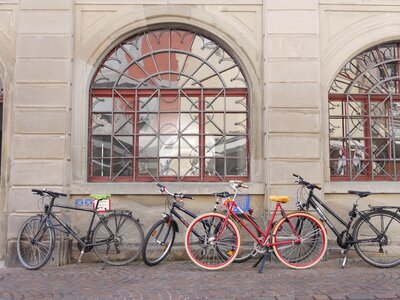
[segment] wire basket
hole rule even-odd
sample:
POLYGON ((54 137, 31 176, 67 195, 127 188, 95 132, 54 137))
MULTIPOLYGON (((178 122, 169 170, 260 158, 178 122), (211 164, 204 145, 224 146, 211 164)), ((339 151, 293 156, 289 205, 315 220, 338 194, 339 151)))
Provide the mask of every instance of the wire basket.
MULTIPOLYGON (((237 195, 235 201, 236 205, 240 207, 244 213, 250 211, 250 196, 246 194, 240 194, 242 195, 237 195)), ((241 211, 236 207, 234 207, 233 210, 236 213, 241 213, 241 211)))

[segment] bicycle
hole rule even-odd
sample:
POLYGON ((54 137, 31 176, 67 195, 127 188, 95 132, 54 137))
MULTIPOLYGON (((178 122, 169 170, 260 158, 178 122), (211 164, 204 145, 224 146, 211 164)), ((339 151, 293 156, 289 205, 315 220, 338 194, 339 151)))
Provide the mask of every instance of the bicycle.
POLYGON ((342 268, 344 268, 347 260, 347 253, 353 245, 358 255, 366 262, 376 267, 387 268, 396 266, 400 264, 400 206, 373 206, 369 205, 369 210, 358 211, 358 203, 359 199, 369 196, 372 192, 364 191, 349 190, 348 193, 356 195, 357 198, 349 212, 349 219, 347 222, 339 216, 320 199, 314 193, 314 189, 322 190, 320 186, 311 183, 305 180, 299 175, 293 174, 297 178, 296 182, 302 186, 298 192, 297 207, 302 211, 306 211, 312 208, 317 212, 323 222, 330 228, 337 238, 337 245, 342 248, 343 259, 342 264, 342 268), (344 227, 343 231, 335 227, 323 210, 327 212, 344 227), (304 195, 308 195, 306 201, 304 195), (306 193, 305 189, 309 190, 306 193))
POLYGON ((264 257, 273 250, 278 259, 286 266, 297 269, 305 269, 313 266, 321 260, 327 248, 327 235, 323 224, 316 218, 310 214, 303 212, 286 213, 281 204, 288 202, 289 198, 285 196, 270 196, 269 198, 276 203, 273 213, 265 232, 246 215, 243 216, 256 229, 255 233, 247 226, 235 212, 234 208, 241 210, 235 201, 239 187, 247 187, 240 181, 231 181, 231 186, 235 192, 233 197, 225 200, 223 205, 228 209, 225 215, 214 212, 200 215, 189 225, 185 239, 185 246, 189 257, 199 267, 210 270, 217 270, 225 267, 232 263, 238 254, 241 242, 240 235, 234 220, 240 224, 252 237, 258 246, 257 251, 264 253, 264 257), (275 222, 278 211, 282 214, 282 218, 275 222))
MULTIPOLYGON (((186 228, 190 224, 180 215, 178 211, 182 212, 193 219, 197 217, 194 213, 187 209, 176 201, 183 201, 183 199, 193 199, 191 196, 180 193, 171 193, 164 185, 157 183, 161 193, 166 194, 165 205, 165 212, 162 213, 162 218, 151 227, 146 235, 142 252, 142 258, 146 265, 151 266, 155 266, 164 260, 170 252, 174 244, 176 233, 179 233, 179 227, 176 219, 180 221, 186 228)), ((255 256, 257 253, 253 248, 252 243, 250 248, 247 244, 244 245, 242 253, 236 258, 236 262, 243 262, 255 256)), ((229 197, 230 193, 226 192, 213 193, 215 197, 214 211, 215 213, 220 206, 220 199, 229 197)), ((251 212, 247 215, 256 223, 255 219, 250 214, 251 212)))
POLYGON ((55 229, 74 238, 77 242, 77 246, 80 252, 77 264, 80 264, 83 254, 93 249, 97 256, 105 263, 111 265, 124 265, 129 263, 136 259, 139 255, 143 246, 144 234, 138 219, 134 218, 131 211, 123 210, 109 210, 107 215, 101 214, 97 211, 100 201, 109 198, 109 195, 91 195, 92 199, 97 200, 93 209, 81 208, 63 205, 55 204, 55 200, 61 197, 66 197, 66 194, 51 191, 44 189, 40 190, 34 188, 32 192, 42 197, 41 199, 44 205, 43 213, 28 218, 23 224, 18 234, 17 241, 17 252, 19 260, 24 267, 31 270, 36 270, 44 266, 50 258, 55 248, 55 229), (78 237, 79 229, 74 229, 63 221, 53 210, 55 207, 86 212, 92 214, 91 220, 85 237, 78 237), (93 228, 95 216, 99 220, 93 228), (49 203, 46 203, 45 199, 49 199, 49 203))

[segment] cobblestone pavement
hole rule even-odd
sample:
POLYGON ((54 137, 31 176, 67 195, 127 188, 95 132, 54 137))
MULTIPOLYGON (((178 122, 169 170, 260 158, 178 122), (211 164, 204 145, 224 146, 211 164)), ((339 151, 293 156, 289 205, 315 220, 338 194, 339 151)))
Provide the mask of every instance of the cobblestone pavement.
POLYGON ((303 270, 289 269, 277 262, 267 262, 262 274, 252 267, 254 261, 238 264, 233 264, 219 271, 208 271, 200 269, 190 261, 167 261, 153 267, 148 267, 141 260, 124 267, 113 267, 95 263, 83 263, 79 266, 73 264, 61 267, 52 267, 48 266, 36 271, 29 271, 22 268, 0 268, 0 299, 159 299, 275 299, 279 300, 298 299, 400 299, 400 267, 381 269, 370 266, 358 259, 350 259, 345 269, 340 269, 340 258, 335 258, 321 262, 311 269, 303 270))

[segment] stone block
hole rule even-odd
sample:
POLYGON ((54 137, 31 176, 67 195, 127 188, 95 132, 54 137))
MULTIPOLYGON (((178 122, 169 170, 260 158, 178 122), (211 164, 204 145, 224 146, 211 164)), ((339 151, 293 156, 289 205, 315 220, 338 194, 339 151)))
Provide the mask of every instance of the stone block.
POLYGON ((70 9, 71 7, 71 1, 69 0, 56 0, 58 1, 50 0, 20 0, 20 5, 21 9, 27 9, 36 10, 34 9, 42 10, 46 9, 46 10, 50 9, 55 10, 66 9, 70 9))
POLYGON ((267 55, 268 59, 275 58, 318 58, 319 55, 318 50, 318 36, 300 35, 271 35, 267 37, 267 55))
POLYGON ((19 33, 24 34, 35 33, 58 34, 65 34, 71 32, 72 24, 71 12, 62 10, 45 10, 39 11, 32 10, 28 11, 21 11, 20 14, 19 33))
POLYGON ((276 34, 282 33, 286 34, 290 33, 303 34, 318 34, 318 10, 294 10, 290 11, 286 10, 268 10, 266 18, 267 26, 267 30, 268 34, 276 34))
POLYGON ((23 111, 17 111, 15 114, 15 133, 40 133, 57 134, 61 134, 65 133, 65 111, 31 111, 23 111))
POLYGON ((271 60, 267 62, 268 80, 270 82, 319 82, 319 72, 320 66, 318 60, 271 60))
POLYGON ((268 84, 267 91, 267 101, 270 107, 312 107, 316 108, 320 107, 319 88, 318 84, 312 83, 297 83, 293 82, 291 83, 272 83, 268 84))
POLYGON ((71 48, 70 44, 71 42, 69 37, 65 35, 64 36, 50 35, 21 35, 19 39, 18 56, 20 58, 70 58, 72 46, 71 48))
POLYGON ((287 10, 306 9, 317 9, 318 7, 318 0, 269 0, 265 3, 267 3, 267 9, 283 9, 287 10))
POLYGON ((269 146, 270 158, 293 159, 318 159, 320 156, 320 135, 296 136, 292 135, 288 136, 274 135, 269 138, 269 146))
POLYGON ((64 136, 16 136, 14 139, 14 145, 12 155, 17 159, 47 159, 51 158, 58 159, 63 159, 65 155, 65 140, 64 136))
POLYGON ((318 184, 322 183, 323 181, 322 169, 320 160, 289 160, 291 159, 283 160, 284 159, 279 160, 271 160, 269 165, 270 169, 269 176, 271 185, 289 185, 294 184, 295 178, 292 174, 294 173, 300 175, 308 181, 318 184))
POLYGON ((16 162, 12 163, 10 171, 10 184, 15 186, 20 185, 33 185, 42 187, 43 186, 62 186, 64 181, 64 166, 63 161, 44 161, 40 162, 36 161, 25 161, 23 162, 16 162))
POLYGON ((16 106, 22 106, 33 107, 37 106, 54 107, 66 107, 68 102, 68 84, 41 84, 39 85, 19 85, 15 92, 16 93, 15 102, 16 106))
POLYGON ((303 132, 304 133, 319 133, 321 129, 320 122, 320 118, 319 111, 296 111, 280 109, 274 109, 270 111, 268 118, 269 128, 269 132, 272 133, 278 132, 297 133, 303 132))
POLYGON ((18 60, 16 64, 17 80, 18 83, 66 83, 69 79, 69 75, 70 61, 68 60, 18 60))

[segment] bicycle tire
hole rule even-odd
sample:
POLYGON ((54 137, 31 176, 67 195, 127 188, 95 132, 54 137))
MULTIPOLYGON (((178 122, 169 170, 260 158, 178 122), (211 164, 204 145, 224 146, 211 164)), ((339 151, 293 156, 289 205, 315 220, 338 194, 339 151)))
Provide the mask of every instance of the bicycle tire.
MULTIPOLYGON (((241 263, 249 260, 257 255, 256 245, 258 245, 254 238, 240 223, 236 221, 235 223, 239 231, 240 236, 241 240, 241 244, 239 250, 239 252, 234 261, 234 263, 241 263)), ((261 238, 262 237, 261 233, 257 230, 255 226, 250 223, 243 215, 238 215, 245 224, 250 228, 253 233, 257 235, 261 238)), ((251 217, 252 221, 259 227, 255 219, 251 217)))
POLYGON ((126 265, 136 259, 141 254, 144 241, 144 234, 139 222, 130 215, 121 213, 114 213, 107 216, 101 221, 99 221, 94 230, 92 238, 94 251, 99 258, 105 263, 116 266, 126 265))
POLYGON ((48 262, 55 248, 55 233, 50 220, 41 214, 40 216, 34 216, 27 219, 20 228, 17 238, 17 251, 18 259, 25 268, 31 270, 36 270, 44 266, 48 262), (39 238, 38 239, 34 241, 35 238, 39 238))
POLYGON ((173 227, 172 222, 168 223, 166 220, 162 219, 157 222, 151 227, 146 235, 142 252, 142 258, 146 265, 150 266, 154 266, 158 264, 164 260, 170 252, 174 243, 175 237, 175 231, 173 227))
POLYGON ((224 268, 234 261, 239 252, 240 242, 240 237, 238 229, 232 220, 221 214, 217 213, 206 213, 195 218, 189 226, 186 233, 185 242, 185 248, 190 259, 197 265, 202 268, 209 270, 218 270, 224 268), (225 221, 227 226, 223 226, 225 221))
POLYGON ((298 234, 301 239, 301 243, 294 243, 278 245, 273 245, 273 249, 276 256, 282 263, 289 267, 296 269, 304 269, 312 267, 322 259, 327 249, 327 234, 322 222, 310 214, 301 212, 295 212, 288 215, 277 222, 272 231, 273 233, 273 244, 290 240, 296 241, 295 235, 298 234), (294 228, 296 232, 294 232, 292 228, 294 228))
POLYGON ((367 263, 380 268, 388 268, 396 266, 400 264, 400 216, 394 212, 386 210, 377 210, 364 214, 364 218, 360 217, 355 221, 353 232, 353 237, 355 241, 362 241, 355 244, 355 249, 358 255, 367 263), (373 239, 376 238, 376 241, 367 242, 367 240, 373 239), (383 236, 383 232, 388 225, 389 226, 383 236), (382 236, 378 238, 377 233, 378 231, 382 236))

